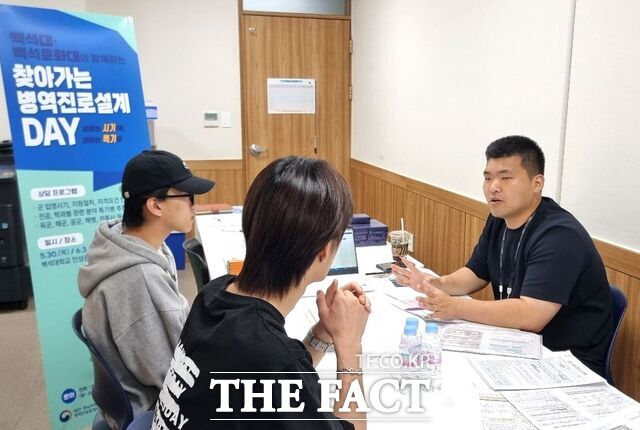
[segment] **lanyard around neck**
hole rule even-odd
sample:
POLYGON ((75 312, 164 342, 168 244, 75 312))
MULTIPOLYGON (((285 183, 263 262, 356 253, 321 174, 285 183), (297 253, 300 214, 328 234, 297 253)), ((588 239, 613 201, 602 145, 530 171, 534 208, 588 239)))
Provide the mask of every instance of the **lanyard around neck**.
MULTIPOLYGON (((525 224, 517 243, 516 249, 513 260, 512 266, 512 270, 511 274, 509 278, 509 283, 507 289, 507 294, 506 298, 509 299, 511 294, 512 290, 513 279, 517 268, 519 251, 524 235, 532 219, 535 214, 535 211, 528 219, 525 224)), ((499 270, 499 299, 502 300, 503 298, 503 262, 504 250, 507 228, 505 221, 505 226, 503 232, 501 243, 500 251, 499 270)))

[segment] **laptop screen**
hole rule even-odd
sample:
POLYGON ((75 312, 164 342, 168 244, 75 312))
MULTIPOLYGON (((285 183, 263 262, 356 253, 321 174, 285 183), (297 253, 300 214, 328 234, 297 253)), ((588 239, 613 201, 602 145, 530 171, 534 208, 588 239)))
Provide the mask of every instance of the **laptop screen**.
POLYGON ((333 275, 354 274, 358 273, 358 267, 356 249, 352 229, 348 228, 343 235, 342 240, 339 246, 331 267, 327 275, 333 275))

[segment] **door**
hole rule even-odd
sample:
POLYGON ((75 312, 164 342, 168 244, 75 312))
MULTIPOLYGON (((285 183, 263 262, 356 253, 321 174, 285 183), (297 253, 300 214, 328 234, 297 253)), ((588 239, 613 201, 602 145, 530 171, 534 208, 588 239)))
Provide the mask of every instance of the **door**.
POLYGON ((257 174, 273 160, 287 155, 300 155, 326 159, 347 179, 350 153, 350 20, 343 19, 291 16, 272 16, 243 14, 240 19, 242 84, 243 149, 247 187, 257 174), (315 79, 316 100, 315 114, 268 114, 267 78, 278 78, 315 79))

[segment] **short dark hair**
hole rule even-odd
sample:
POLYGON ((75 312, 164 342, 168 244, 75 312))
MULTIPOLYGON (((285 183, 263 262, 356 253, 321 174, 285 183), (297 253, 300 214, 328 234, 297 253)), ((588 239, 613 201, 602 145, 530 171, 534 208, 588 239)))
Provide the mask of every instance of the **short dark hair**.
POLYGON ((242 226, 246 244, 246 253, 243 267, 238 277, 238 288, 244 292, 270 297, 282 297, 294 286, 300 283, 319 252, 331 241, 339 243, 352 217, 353 205, 350 188, 341 175, 327 161, 300 157, 286 157, 274 161, 258 174, 248 191, 243 207, 242 226))
POLYGON ((515 156, 521 156, 522 164, 527 171, 530 177, 540 174, 544 175, 545 161, 544 155, 541 149, 536 142, 529 138, 522 136, 514 135, 501 138, 491 143, 487 148, 485 153, 486 160, 500 158, 515 156))
POLYGON ((146 204, 147 199, 153 197, 162 198, 167 195, 169 189, 168 187, 152 191, 143 195, 135 195, 128 198, 124 199, 124 208, 122 220, 123 227, 137 227, 142 226, 144 222, 143 213, 143 209, 146 204))

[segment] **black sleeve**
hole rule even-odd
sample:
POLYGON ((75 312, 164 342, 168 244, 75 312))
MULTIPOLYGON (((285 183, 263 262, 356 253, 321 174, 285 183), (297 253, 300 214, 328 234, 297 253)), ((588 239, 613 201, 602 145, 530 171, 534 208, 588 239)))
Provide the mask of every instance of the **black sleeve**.
POLYGON ((574 231, 569 228, 558 226, 546 231, 534 242, 526 257, 526 272, 524 277, 520 295, 564 305, 568 304, 570 296, 584 266, 586 255, 586 249, 580 236, 574 231))
POLYGON ((478 242, 475 247, 472 254, 467 263, 466 267, 473 271, 476 276, 481 279, 488 282, 490 281, 490 277, 488 264, 489 242, 489 237, 493 218, 490 216, 487 221, 478 242))

